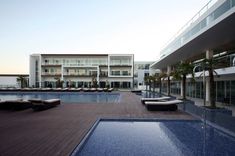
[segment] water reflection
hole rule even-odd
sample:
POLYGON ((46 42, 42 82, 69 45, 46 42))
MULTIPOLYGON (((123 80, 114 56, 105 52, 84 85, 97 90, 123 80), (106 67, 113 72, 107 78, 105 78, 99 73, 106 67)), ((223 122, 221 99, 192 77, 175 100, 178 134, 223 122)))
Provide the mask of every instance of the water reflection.
POLYGON ((235 155, 235 138, 209 125, 207 125, 200 121, 161 121, 157 122, 153 121, 145 121, 147 122, 139 121, 135 122, 127 121, 101 121, 86 142, 79 151, 78 153, 74 153, 74 155, 81 155, 85 156, 96 155, 134 155, 136 156, 141 155, 146 155, 150 156, 155 155, 163 155, 167 156, 176 155, 182 156, 211 155, 223 155, 230 156, 235 155))
POLYGON ((120 99, 120 94, 118 93, 76 93, 70 92, 72 93, 65 92, 67 93, 59 92, 33 92, 35 93, 29 92, 24 92, 26 93, 20 92, 10 92, 12 93, 6 92, 8 93, 0 93, 0 98, 2 101, 7 100, 14 100, 21 99, 25 100, 34 99, 42 99, 42 100, 59 98, 64 103, 118 103, 120 99))

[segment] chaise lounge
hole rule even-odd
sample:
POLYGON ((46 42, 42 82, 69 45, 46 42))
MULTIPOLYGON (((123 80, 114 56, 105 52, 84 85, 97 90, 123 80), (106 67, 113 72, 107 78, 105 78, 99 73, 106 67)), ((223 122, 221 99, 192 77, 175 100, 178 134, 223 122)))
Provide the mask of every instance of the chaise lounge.
POLYGON ((172 97, 163 96, 165 97, 151 98, 141 98, 141 103, 144 104, 146 103, 144 102, 151 101, 159 101, 164 100, 168 100, 172 97))
POLYGON ((170 101, 146 101, 145 104, 146 108, 151 111, 176 111, 178 107, 177 108, 177 104, 184 102, 180 100, 172 100, 170 101))
POLYGON ((34 111, 38 111, 45 110, 50 108, 55 107, 61 103, 61 100, 59 99, 55 99, 43 100, 33 99, 28 101, 32 102, 32 108, 34 111))
POLYGON ((0 101, 0 109, 9 110, 22 110, 27 109, 32 107, 32 106, 31 102, 20 99, 18 100, 14 100, 0 101))

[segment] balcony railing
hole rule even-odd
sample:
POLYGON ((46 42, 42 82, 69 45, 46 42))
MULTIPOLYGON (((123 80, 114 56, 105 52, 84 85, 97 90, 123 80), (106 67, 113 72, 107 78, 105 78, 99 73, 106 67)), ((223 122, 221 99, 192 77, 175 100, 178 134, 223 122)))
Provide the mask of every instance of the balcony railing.
POLYGON ((111 73, 111 76, 131 76, 131 73, 126 73, 128 74, 124 73, 111 73))
POLYGON ((40 75, 45 76, 60 76, 62 74, 59 72, 42 72, 42 74, 40 75))
POLYGON ((210 14, 203 19, 197 24, 190 28, 195 22, 196 21, 215 4, 219 0, 211 0, 189 21, 167 42, 165 47, 160 53, 162 58, 173 52, 182 46, 187 42, 196 34, 200 32, 201 30, 210 25, 218 18, 229 10, 235 6, 235 0, 227 0, 217 8, 210 14))
POLYGON ((65 73, 64 76, 70 76, 83 77, 95 77, 98 75, 96 74, 85 74, 71 73, 65 73))

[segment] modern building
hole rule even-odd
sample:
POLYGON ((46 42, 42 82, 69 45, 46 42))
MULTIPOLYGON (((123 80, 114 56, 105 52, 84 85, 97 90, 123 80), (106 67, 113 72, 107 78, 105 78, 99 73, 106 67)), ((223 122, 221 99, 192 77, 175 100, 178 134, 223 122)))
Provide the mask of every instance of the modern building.
POLYGON ((30 87, 37 87, 41 88, 46 87, 57 87, 57 81, 63 82, 63 87, 92 87, 95 80, 99 87, 106 87, 108 86, 114 88, 132 88, 133 86, 134 54, 31 54, 30 57, 30 66, 29 83, 30 87))
MULTIPOLYGON (((196 83, 192 83, 189 75, 186 90, 186 95, 189 97, 201 99, 206 99, 206 102, 210 102, 210 85, 207 70, 205 73, 205 81, 203 81, 202 67, 200 67, 200 63, 205 58, 209 59, 212 58, 219 61, 223 61, 225 64, 215 66, 215 70, 217 74, 215 74, 216 94, 216 101, 224 103, 235 104, 235 33, 235 0, 212 0, 197 13, 170 41, 160 54, 160 59, 151 65, 151 68, 160 69, 168 73, 177 66, 175 65, 181 61, 189 61, 195 64, 195 69, 196 83)), ((179 81, 172 81, 170 90, 171 94, 182 95, 182 83, 179 81)), ((163 85, 163 91, 167 91, 167 84, 166 81, 163 85)))
POLYGON ((144 78, 147 76, 152 75, 156 73, 159 73, 160 71, 161 70, 151 69, 150 66, 153 62, 149 61, 148 62, 144 61, 145 62, 141 61, 138 61, 140 62, 135 62, 134 65, 134 88, 143 89, 145 89, 145 83, 144 78))

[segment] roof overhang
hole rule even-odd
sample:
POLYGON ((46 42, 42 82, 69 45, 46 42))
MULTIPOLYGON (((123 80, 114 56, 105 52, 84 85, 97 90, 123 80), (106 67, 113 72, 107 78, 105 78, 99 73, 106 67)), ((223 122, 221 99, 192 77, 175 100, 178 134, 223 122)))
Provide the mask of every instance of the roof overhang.
POLYGON ((163 57, 165 58, 160 59, 151 65, 151 68, 160 69, 166 68, 169 65, 173 65, 182 60, 187 60, 196 56, 201 55, 207 50, 212 50, 217 51, 233 49, 235 48, 235 8, 233 8, 233 13, 208 29, 200 34, 196 37, 175 51, 167 56, 163 57))

